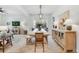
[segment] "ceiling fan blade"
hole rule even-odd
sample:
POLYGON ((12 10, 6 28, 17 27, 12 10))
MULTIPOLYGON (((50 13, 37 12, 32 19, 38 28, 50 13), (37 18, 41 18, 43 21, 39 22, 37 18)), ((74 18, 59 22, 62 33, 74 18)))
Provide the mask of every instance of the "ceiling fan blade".
POLYGON ((1 8, 0 7, 0 12, 4 13, 4 10, 1 8))

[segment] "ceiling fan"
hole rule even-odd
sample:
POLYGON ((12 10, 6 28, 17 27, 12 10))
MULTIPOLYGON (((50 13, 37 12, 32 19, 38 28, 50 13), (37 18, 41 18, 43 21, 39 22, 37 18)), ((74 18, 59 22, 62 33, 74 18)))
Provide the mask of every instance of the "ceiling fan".
POLYGON ((1 8, 0 7, 0 12, 3 13, 5 11, 1 8))
POLYGON ((4 9, 2 8, 0 8, 0 13, 6 13, 4 9))

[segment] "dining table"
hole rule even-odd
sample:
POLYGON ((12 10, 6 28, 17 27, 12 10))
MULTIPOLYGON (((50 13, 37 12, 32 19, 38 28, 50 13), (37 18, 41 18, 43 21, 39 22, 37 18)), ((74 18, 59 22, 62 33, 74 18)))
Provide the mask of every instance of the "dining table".
POLYGON ((49 32, 43 32, 39 31, 35 32, 31 31, 32 32, 28 32, 28 35, 33 36, 35 36, 35 33, 43 33, 45 37, 46 36, 50 35, 49 32))
POLYGON ((26 34, 33 37, 35 37, 35 33, 43 33, 44 34, 44 38, 45 38, 48 44, 48 36, 51 34, 48 32, 39 31, 33 32, 35 31, 31 31, 26 34))

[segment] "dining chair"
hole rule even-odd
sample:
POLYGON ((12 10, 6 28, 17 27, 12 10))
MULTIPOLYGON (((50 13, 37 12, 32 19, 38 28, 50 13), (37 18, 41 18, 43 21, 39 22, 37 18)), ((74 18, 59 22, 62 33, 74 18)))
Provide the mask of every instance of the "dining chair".
POLYGON ((11 36, 7 34, 4 35, 3 33, 1 36, 0 34, 0 49, 2 49, 3 53, 5 52, 5 48, 9 46, 9 45, 13 46, 11 36))
POLYGON ((44 53, 44 34, 42 33, 35 33, 35 51, 36 53, 36 48, 38 43, 41 44, 42 44, 43 50, 44 53))
POLYGON ((5 44, 11 44, 9 45, 13 46, 12 39, 12 35, 9 33, 7 33, 6 38, 5 36, 7 43, 5 44))
POLYGON ((26 35, 26 44, 31 43, 32 43, 32 39, 31 41, 32 37, 30 35, 26 35))

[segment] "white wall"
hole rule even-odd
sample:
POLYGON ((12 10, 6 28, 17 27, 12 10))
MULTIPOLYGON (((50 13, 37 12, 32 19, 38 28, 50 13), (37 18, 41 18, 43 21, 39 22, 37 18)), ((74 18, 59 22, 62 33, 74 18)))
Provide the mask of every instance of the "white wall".
MULTIPOLYGON (((26 22, 24 24, 26 28, 28 26, 29 22, 28 24, 29 20, 29 17, 30 19, 28 12, 25 10, 19 5, 1 5, 0 7, 4 9, 6 16, 5 14, 3 18, 4 19, 0 18, 0 26, 5 26, 7 22, 10 22, 10 25, 13 25, 11 24, 13 20, 17 20, 23 22, 21 23, 26 22)), ((1 13, 0 15, 1 17, 1 13)), ((27 28, 27 29, 28 29, 29 28, 27 28)))
POLYGON ((0 13, 0 27, 1 25, 5 26, 6 22, 6 14, 4 14, 0 13))
POLYGON ((77 5, 69 5, 71 6, 67 5, 62 6, 64 5, 60 6, 60 8, 56 10, 57 11, 53 13, 53 16, 57 17, 56 18, 56 20, 58 20, 62 13, 63 13, 68 10, 70 10, 70 18, 77 24, 79 24, 78 20, 79 18, 78 13, 79 15, 79 6, 77 5))
POLYGON ((25 27, 26 28, 28 29, 29 28, 28 25, 29 24, 28 21, 29 21, 29 15, 28 16, 17 15, 15 16, 15 15, 9 15, 7 16, 6 21, 3 22, 10 22, 10 28, 12 28, 12 21, 20 21, 21 25, 24 28, 25 27), (22 23, 23 23, 23 24, 22 23), (24 27, 23 26, 24 26, 24 27))

